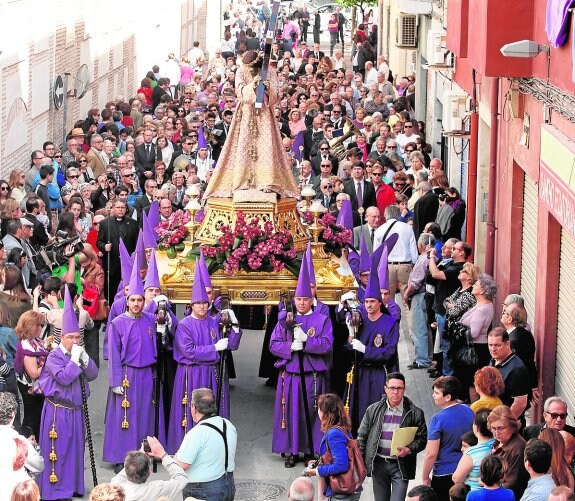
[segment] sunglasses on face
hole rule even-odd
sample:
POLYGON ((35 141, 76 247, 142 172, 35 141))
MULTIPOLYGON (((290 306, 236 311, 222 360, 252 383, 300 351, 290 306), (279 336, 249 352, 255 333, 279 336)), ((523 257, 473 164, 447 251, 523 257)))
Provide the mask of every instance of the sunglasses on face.
POLYGON ((57 159, 61 159, 62 157, 62 155, 55 155, 54 158, 57 159))
POLYGON ((83 160, 79 160, 79 163, 87 163, 87 160, 81 159, 83 160))
POLYGON ((9 189, 9 187, 7 186, 2 186, 1 188, 0 186, 0 191, 8 191, 9 189))
POLYGON ((68 175, 69 179, 76 179, 80 177, 77 175, 69 175, 69 177, 68 175))

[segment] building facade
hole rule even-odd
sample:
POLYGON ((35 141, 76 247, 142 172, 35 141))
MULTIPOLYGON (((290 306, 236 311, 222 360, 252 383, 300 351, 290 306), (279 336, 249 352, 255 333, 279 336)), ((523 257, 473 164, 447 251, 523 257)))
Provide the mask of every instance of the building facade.
POLYGON ((499 285, 495 319, 501 312, 501 302, 508 293, 522 293, 537 345, 537 364, 539 368, 539 385, 534 397, 532 419, 541 420, 542 402, 551 395, 557 394, 567 399, 570 413, 575 409, 575 365, 570 362, 575 349, 575 334, 570 324, 569 306, 575 296, 575 102, 573 26, 572 14, 567 8, 570 0, 525 0, 521 2, 503 2, 496 0, 449 0, 446 47, 456 57, 452 69, 453 81, 468 97, 470 126, 466 131, 470 144, 469 166, 475 166, 467 182, 476 186, 475 203, 475 224, 471 224, 479 251, 478 260, 487 272, 493 273, 499 285), (522 57, 507 57, 500 50, 504 45, 523 40, 535 41, 535 51, 522 57), (565 40, 557 43, 562 28, 566 34, 565 40))

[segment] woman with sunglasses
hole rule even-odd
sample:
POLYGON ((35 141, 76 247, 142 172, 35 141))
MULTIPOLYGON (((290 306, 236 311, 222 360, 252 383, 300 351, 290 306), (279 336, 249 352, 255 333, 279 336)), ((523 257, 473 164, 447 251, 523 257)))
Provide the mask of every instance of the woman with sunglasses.
MULTIPOLYGON (((9 198, 8 199, 0 203, 0 231, 2 238, 7 234, 7 224, 10 219, 18 219, 22 216, 22 212, 19 203, 13 199, 9 198)), ((4 185, 4 182, 0 181, 0 185, 4 185)), ((0 186, 0 190, 2 189, 0 186)))
POLYGON ((183 131, 188 129, 188 123, 186 119, 182 117, 178 117, 175 122, 175 127, 176 129, 172 137, 172 142, 176 142, 182 137, 183 131))
POLYGON ((92 203, 92 210, 96 212, 102 209, 106 209, 109 203, 111 204, 115 197, 114 191, 117 185, 116 178, 112 172, 108 174, 99 176, 98 181, 98 187, 91 194, 90 199, 92 203))
POLYGON ((0 205, 3 205, 7 200, 11 198, 11 191, 12 189, 9 184, 8 181, 2 180, 0 180, 0 205))
POLYGON ((17 168, 10 172, 9 183, 11 198, 17 201, 17 202, 21 202, 25 196, 24 183, 25 185, 25 172, 21 169, 17 168))

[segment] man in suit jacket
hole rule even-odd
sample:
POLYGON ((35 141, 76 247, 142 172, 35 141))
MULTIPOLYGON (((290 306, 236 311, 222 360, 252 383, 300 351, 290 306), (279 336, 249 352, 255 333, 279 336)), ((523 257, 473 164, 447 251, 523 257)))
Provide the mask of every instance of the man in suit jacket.
POLYGON ((222 120, 215 125, 213 133, 216 139, 217 144, 212 145, 212 158, 217 161, 223 147, 228 136, 231 123, 233 116, 233 110, 224 110, 222 120))
POLYGON ((575 427, 566 424, 566 417, 568 413, 567 403, 564 399, 558 396, 551 396, 544 402, 544 413, 543 411, 544 422, 534 425, 525 427, 522 434, 525 439, 538 438, 540 431, 545 428, 553 428, 559 431, 564 431, 569 433, 575 437, 575 427))
POLYGON ((146 179, 151 179, 154 175, 154 165, 157 159, 157 149, 155 145, 152 141, 153 137, 153 131, 147 128, 144 132, 144 143, 135 148, 135 159, 134 164, 138 178, 139 178, 140 186, 143 190, 146 179))
POLYGON ((432 190, 431 184, 425 181, 419 183, 418 188, 420 195, 420 197, 415 204, 414 208, 413 225, 413 230, 416 241, 423 231, 427 223, 435 221, 439 206, 439 200, 437 195, 432 190))
POLYGON ((49 236, 45 226, 36 217, 40 212, 40 205, 41 201, 39 197, 32 195, 26 201, 26 213, 23 217, 25 218, 33 224, 33 233, 29 240, 30 244, 35 251, 37 251, 42 247, 48 244, 49 236))
POLYGON ((320 42, 316 43, 314 42, 313 46, 313 50, 309 53, 318 61, 322 59, 325 55, 325 53, 324 52, 320 50, 320 42))
POLYGON ((353 162, 351 170, 351 179, 345 182, 344 185, 343 192, 349 194, 353 212, 358 214, 361 217, 369 207, 376 206, 376 201, 375 190, 372 184, 364 180, 365 167, 363 162, 359 160, 353 162), (359 210, 361 207, 362 211, 359 210))
POLYGON ((337 175, 339 164, 338 158, 330 153, 329 141, 325 141, 320 142, 318 146, 318 154, 311 159, 313 169, 316 174, 322 173, 321 166, 323 162, 331 162, 331 174, 337 175))
POLYGON ((146 208, 150 206, 153 199, 153 195, 157 187, 157 183, 155 179, 147 179, 144 185, 145 193, 141 196, 137 198, 134 207, 137 212, 139 226, 142 227, 142 211, 146 208))
MULTIPOLYGON (((306 159, 310 159, 316 155, 317 151, 318 143, 324 139, 324 132, 322 128, 322 123, 321 118, 319 115, 313 118, 311 127, 308 128, 304 133, 303 140, 304 138, 304 156, 306 159)), ((319 171, 314 169, 315 174, 319 174, 319 171)))
POLYGON ((138 222, 126 216, 127 207, 127 203, 121 200, 117 200, 114 202, 112 215, 101 222, 96 245, 103 254, 102 262, 106 280, 106 285, 104 291, 110 303, 116 294, 121 275, 121 271, 119 249, 119 241, 123 241, 129 253, 132 254, 136 247, 139 231, 138 222))
POLYGON ((333 186, 330 181, 326 178, 322 178, 320 182, 320 189, 316 195, 316 199, 321 201, 323 206, 330 211, 334 205, 335 207, 337 194, 334 191, 333 186))
POLYGON ((107 165, 103 151, 103 139, 101 135, 97 134, 92 134, 90 141, 90 148, 86 155, 88 161, 87 166, 91 168, 94 175, 97 179, 101 175, 105 174, 105 170, 107 165))
POLYGON ((320 178, 317 176, 313 176, 312 166, 310 162, 306 160, 303 160, 300 165, 300 177, 299 181, 301 186, 310 185, 314 190, 316 194, 319 192, 320 182, 320 178))
POLYGON ((370 207, 366 210, 365 215, 366 223, 361 226, 355 227, 353 231, 354 239, 354 246, 359 251, 362 234, 369 253, 373 253, 373 248, 375 236, 375 232, 380 224, 380 210, 376 207, 370 207))

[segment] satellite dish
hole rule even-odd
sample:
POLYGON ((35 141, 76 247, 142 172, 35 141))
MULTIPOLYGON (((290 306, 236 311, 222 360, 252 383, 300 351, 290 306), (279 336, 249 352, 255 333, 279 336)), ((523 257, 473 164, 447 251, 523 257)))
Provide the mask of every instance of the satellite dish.
POLYGON ((89 70, 87 65, 83 64, 79 68, 75 78, 74 85, 74 91, 76 99, 81 99, 87 92, 90 81, 89 70))
POLYGON ((56 109, 61 109, 64 103, 65 93, 64 87, 64 83, 63 79, 61 75, 57 75, 53 85, 53 101, 56 109))

